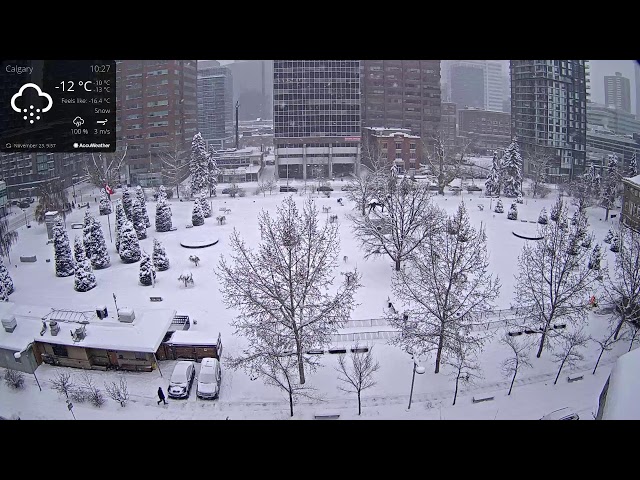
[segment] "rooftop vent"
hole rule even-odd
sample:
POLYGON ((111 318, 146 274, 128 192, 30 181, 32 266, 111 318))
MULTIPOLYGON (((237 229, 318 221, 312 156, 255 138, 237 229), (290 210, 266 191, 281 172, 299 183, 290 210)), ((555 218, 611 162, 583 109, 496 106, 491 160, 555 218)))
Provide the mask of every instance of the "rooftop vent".
POLYGON ((17 323, 16 319, 14 315, 10 316, 1 320, 1 321, 4 328, 6 332, 11 333, 16 329, 17 323))
POLYGON ((134 310, 130 308, 120 308, 122 309, 118 309, 118 319, 120 322, 127 323, 133 323, 135 316, 134 310))

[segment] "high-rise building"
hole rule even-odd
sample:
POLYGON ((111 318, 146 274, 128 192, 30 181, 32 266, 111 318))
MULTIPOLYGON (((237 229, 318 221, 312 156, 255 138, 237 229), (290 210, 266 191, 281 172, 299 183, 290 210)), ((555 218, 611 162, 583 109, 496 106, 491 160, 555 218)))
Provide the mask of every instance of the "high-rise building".
POLYGON ((636 106, 636 110, 635 112, 636 118, 640 120, 640 62, 636 61, 634 62, 635 78, 635 88, 636 96, 635 100, 636 106))
POLYGON ((118 152, 127 147, 126 178, 128 183, 143 186, 156 186, 161 184, 162 151, 188 151, 193 137, 197 130, 197 97, 196 93, 197 67, 197 60, 125 60, 117 62, 117 126, 118 152))
POLYGON ((443 102, 441 108, 442 115, 441 118, 441 129, 444 135, 445 144, 450 147, 456 146, 457 140, 457 109, 456 104, 448 102, 443 102))
POLYGON ((204 68, 199 62, 198 67, 197 89, 198 109, 198 128, 208 147, 212 147, 216 150, 235 147, 233 93, 233 84, 231 72, 227 67, 215 67, 204 68))
POLYGON ((555 159, 549 170, 549 179, 555 181, 570 178, 584 170, 586 150, 586 116, 587 88, 584 60, 510 60, 511 84, 511 135, 517 138, 524 160, 524 173, 531 173, 528 155, 545 154, 555 159))
POLYGON ((441 108, 440 60, 363 60, 362 65, 362 123, 364 127, 407 128, 415 135, 420 136, 423 142, 429 143, 440 126, 441 108))
POLYGON ((604 76, 605 96, 605 105, 610 106, 628 113, 632 112, 631 111, 630 86, 630 81, 619 72, 615 72, 615 76, 604 76))
POLYGON ((328 178, 357 173, 360 159, 361 120, 360 113, 360 61, 346 60, 274 60, 274 99, 274 141, 277 173, 280 178, 328 178))
POLYGON ((493 111, 503 111, 504 101, 508 94, 504 87, 504 75, 502 62, 493 60, 448 60, 446 81, 450 90, 450 101, 456 103, 458 110, 467 107, 493 111))

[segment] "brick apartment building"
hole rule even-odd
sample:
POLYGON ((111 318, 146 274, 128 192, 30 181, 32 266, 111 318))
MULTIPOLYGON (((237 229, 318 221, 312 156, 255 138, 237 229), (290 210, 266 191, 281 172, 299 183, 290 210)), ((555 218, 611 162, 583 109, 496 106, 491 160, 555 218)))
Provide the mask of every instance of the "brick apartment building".
POLYGON ((630 178, 623 178, 623 202, 620 220, 623 224, 637 231, 640 231, 640 175, 630 178))
POLYGON ((124 60, 117 62, 117 126, 118 150, 122 150, 127 144, 127 165, 125 175, 129 184, 147 186, 160 186, 162 161, 161 154, 163 150, 175 151, 176 146, 185 153, 185 161, 187 161, 191 141, 197 130, 197 60, 124 60))
POLYGON ((442 112, 441 121, 441 126, 440 126, 444 139, 445 145, 452 147, 456 145, 457 139, 457 107, 455 103, 447 102, 443 102, 441 112, 442 112))
POLYGON ((363 127, 364 142, 363 161, 369 167, 372 157, 377 157, 381 160, 387 160, 389 165, 396 165, 399 174, 412 174, 418 168, 423 148, 421 140, 419 136, 411 134, 409 129, 405 129, 377 127, 363 127))

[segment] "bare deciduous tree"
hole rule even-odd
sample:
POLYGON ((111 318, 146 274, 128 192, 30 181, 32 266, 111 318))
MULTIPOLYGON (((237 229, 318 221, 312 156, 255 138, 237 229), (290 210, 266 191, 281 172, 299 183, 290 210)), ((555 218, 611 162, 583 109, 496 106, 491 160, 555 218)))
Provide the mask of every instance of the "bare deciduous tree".
POLYGON ((10 256, 10 252, 13 244, 17 243, 18 238, 18 234, 16 230, 10 231, 8 225, 7 219, 5 215, 4 217, 0 217, 0 258, 7 257, 11 263, 10 256))
POLYGON ((101 407, 105 402, 105 400, 101 390, 96 386, 95 381, 87 372, 82 372, 80 384, 82 389, 85 393, 86 399, 88 399, 91 404, 97 407, 101 407))
POLYGON ((109 383, 105 382, 105 388, 109 397, 120 404, 124 408, 131 397, 128 391, 126 378, 123 376, 121 376, 118 383, 114 382, 109 383))
POLYGON ((499 292, 500 284, 498 278, 490 274, 485 230, 477 230, 470 225, 468 215, 462 202, 453 218, 447 219, 442 210, 436 209, 432 215, 432 224, 426 233, 426 241, 415 250, 404 268, 395 274, 392 280, 393 293, 407 305, 406 316, 393 315, 387 320, 402 333, 391 341, 419 354, 436 353, 435 373, 439 372, 442 357, 456 354, 459 342, 464 345, 463 349, 480 347, 483 338, 471 332, 473 323, 485 312, 489 311, 499 292))
POLYGON ((189 170, 189 166, 190 150, 181 145, 178 141, 175 141, 170 149, 164 150, 159 153, 162 162, 161 171, 161 175, 163 183, 170 188, 175 188, 178 199, 180 195, 179 188, 180 182, 184 180, 188 174, 189 170))
POLYGON ((4 378, 6 385, 12 388, 16 389, 20 389, 24 387, 24 375, 22 372, 12 369, 6 369, 5 371, 4 378))
POLYGON ((411 182, 406 176, 400 181, 393 175, 384 188, 384 212, 378 212, 374 207, 368 215, 348 215, 353 222, 352 229, 355 236, 361 243, 365 258, 377 255, 388 255, 394 262, 396 271, 400 270, 401 263, 410 257, 415 249, 425 241, 429 234, 435 213, 435 208, 431 202, 427 184, 411 182))
POLYGON ((58 211, 64 219, 67 213, 71 211, 71 206, 68 200, 67 193, 64 188, 63 183, 56 179, 50 179, 40 183, 38 187, 38 203, 34 211, 34 218, 41 225, 45 220, 45 214, 50 211, 58 211))
POLYGON ((553 354, 556 363, 561 363, 556 377, 554 381, 554 385, 557 384, 558 379, 563 368, 566 364, 571 367, 574 367, 577 361, 581 361, 585 358, 578 350, 584 347, 590 338, 581 331, 583 330, 578 330, 562 335, 562 339, 561 348, 559 352, 553 354))
POLYGON ((120 177, 120 169, 125 163, 127 151, 127 144, 125 144, 123 150, 110 153, 103 153, 91 154, 91 162, 88 158, 85 162, 85 169, 91 183, 98 187, 103 187, 107 184, 115 184, 119 183, 120 177))
POLYGON ((363 161, 361 170, 358 175, 352 174, 348 179, 348 185, 349 189, 346 194, 347 198, 354 202, 364 217, 369 201, 385 196, 384 187, 391 173, 387 160, 372 142, 366 142, 363 146, 363 161))
POLYGON ((68 399, 71 393, 76 387, 69 373, 57 372, 55 377, 51 381, 54 390, 58 392, 60 395, 64 395, 68 399))
MULTIPOLYGON (((250 376, 251 380, 262 378, 265 384, 273 386, 285 392, 288 396, 291 416, 294 416, 294 404, 296 399, 300 397, 313 398, 312 393, 314 389, 300 382, 297 356, 292 350, 292 342, 286 327, 274 323, 271 328, 247 331, 250 347, 244 351, 242 356, 232 357, 228 360, 228 365, 233 369, 242 369, 250 376)), ((315 365, 315 360, 309 357, 310 364, 315 365)))
POLYGON ((531 190, 533 198, 540 194, 542 190, 548 191, 547 187, 545 187, 547 173, 553 157, 544 153, 532 153, 527 158, 527 164, 530 165, 530 170, 526 173, 532 181, 531 190))
POLYGON ((542 335, 536 357, 540 357, 543 349, 560 335, 553 327, 553 322, 557 320, 566 320, 574 325, 585 320, 590 290, 597 274, 594 270, 588 268, 588 262, 591 252, 586 248, 579 248, 575 252, 570 249, 576 236, 576 225, 569 225, 567 218, 567 207, 560 198, 552 210, 552 218, 558 218, 545 224, 538 224, 538 236, 542 240, 526 241, 518 260, 519 272, 515 277, 515 303, 519 311, 518 326, 523 324, 542 335), (553 215, 554 210, 558 216, 553 215))
POLYGON ((464 385, 471 383, 476 379, 482 376, 476 372, 480 372, 480 367, 476 360, 478 351, 479 344, 470 343, 468 339, 456 336, 451 343, 450 353, 444 358, 444 363, 453 369, 449 376, 455 377, 455 390, 454 394, 453 405, 456 404, 460 381, 464 385))
POLYGON ((435 176, 438 186, 438 193, 444 196, 444 188, 450 184, 454 179, 460 177, 462 169, 466 162, 465 156, 472 141, 468 140, 462 145, 458 146, 449 146, 444 138, 442 133, 439 132, 433 136, 433 146, 423 143, 423 156, 433 176, 435 176))
POLYGON ((608 332, 606 336, 601 339, 592 338, 590 339, 600 346, 600 352, 592 374, 595 374, 600 361, 602 356, 605 351, 609 351, 612 349, 613 345, 618 340, 614 336, 614 332, 608 332))
POLYGON ((501 364, 501 368, 502 372, 505 377, 512 377, 508 395, 510 395, 517 375, 520 368, 525 367, 532 368, 532 365, 529 360, 528 352, 531 346, 529 342, 519 340, 514 336, 505 335, 501 342, 508 346, 511 349, 509 358, 505 359, 501 364))
POLYGON ((317 208, 311 199, 304 200, 303 212, 299 212, 293 197, 289 195, 278 208, 276 218, 272 218, 267 211, 262 211, 257 217, 262 239, 255 252, 248 246, 235 229, 230 238, 232 253, 230 262, 221 257, 217 271, 224 303, 227 307, 237 309, 240 314, 232 323, 237 333, 246 337, 250 342, 260 332, 281 331, 278 335, 286 335, 297 357, 300 385, 305 383, 304 364, 311 365, 303 354, 306 350, 327 345, 338 328, 348 319, 355 304, 354 295, 360 285, 360 275, 354 270, 349 282, 345 279, 337 288, 333 287, 334 279, 332 272, 337 265, 339 241, 337 224, 325 221, 324 225, 320 225, 317 208))
POLYGON ((340 373, 338 378, 341 382, 346 383, 346 387, 338 386, 339 389, 346 392, 356 393, 358 398, 358 415, 361 415, 361 392, 372 387, 377 383, 373 379, 373 375, 380 367, 378 362, 374 360, 372 353, 372 347, 368 347, 366 352, 357 344, 352 348, 350 356, 351 361, 348 366, 345 359, 346 355, 340 355, 338 359, 338 368, 335 369, 340 373))
POLYGON ((640 324, 640 233, 639 233, 621 224, 618 234, 619 242, 618 241, 619 250, 616 254, 614 272, 613 277, 607 268, 602 269, 605 276, 605 291, 610 300, 615 307, 615 314, 616 324, 614 338, 617 339, 622 328, 626 325, 632 327, 636 324, 640 324))

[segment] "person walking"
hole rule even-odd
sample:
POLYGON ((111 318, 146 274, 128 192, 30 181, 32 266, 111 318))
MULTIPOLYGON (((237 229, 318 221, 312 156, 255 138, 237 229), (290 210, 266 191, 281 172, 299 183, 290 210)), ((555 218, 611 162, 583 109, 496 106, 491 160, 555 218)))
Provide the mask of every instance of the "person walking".
POLYGON ((157 393, 159 399, 157 403, 159 406, 160 402, 164 402, 165 406, 167 404, 164 393, 161 387, 159 387, 157 393))

